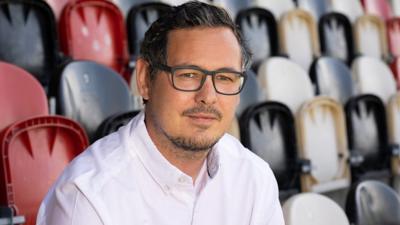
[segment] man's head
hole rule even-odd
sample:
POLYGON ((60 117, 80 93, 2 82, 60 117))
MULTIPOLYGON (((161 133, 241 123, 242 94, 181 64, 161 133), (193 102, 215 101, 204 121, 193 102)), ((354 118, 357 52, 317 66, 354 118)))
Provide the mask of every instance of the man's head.
POLYGON ((207 150, 214 145, 230 126, 237 106, 239 102, 239 93, 245 81, 244 69, 249 61, 249 54, 234 23, 223 9, 200 2, 190 2, 173 8, 154 23, 146 33, 141 49, 141 56, 137 62, 137 80, 139 92, 146 101, 146 125, 149 133, 156 145, 168 145, 188 151, 198 151, 207 150))

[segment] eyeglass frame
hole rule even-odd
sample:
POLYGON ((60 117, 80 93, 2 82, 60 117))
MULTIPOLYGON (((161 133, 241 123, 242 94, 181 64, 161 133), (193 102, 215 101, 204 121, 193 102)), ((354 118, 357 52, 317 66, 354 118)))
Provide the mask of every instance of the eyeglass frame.
POLYGON ((174 89, 185 92, 195 92, 201 90, 206 80, 207 76, 211 76, 211 78, 215 92, 224 95, 236 95, 240 93, 242 91, 247 79, 247 75, 246 75, 245 71, 241 72, 228 69, 222 69, 210 71, 199 67, 194 65, 180 66, 174 66, 172 67, 164 64, 158 63, 157 64, 153 64, 154 68, 164 71, 169 73, 171 77, 172 85, 174 89), (191 69, 196 70, 203 73, 206 76, 203 76, 199 86, 197 89, 191 90, 179 89, 181 88, 176 87, 173 76, 174 72, 180 69, 191 69), (236 74, 244 78, 242 84, 237 92, 233 93, 229 93, 229 94, 221 92, 217 90, 214 78, 215 78, 215 74, 221 73, 225 73, 223 72, 227 72, 236 74))

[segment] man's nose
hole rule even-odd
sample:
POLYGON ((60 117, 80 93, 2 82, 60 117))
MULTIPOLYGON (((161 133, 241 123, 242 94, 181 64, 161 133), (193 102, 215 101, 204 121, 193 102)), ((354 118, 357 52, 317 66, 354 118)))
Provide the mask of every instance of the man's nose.
POLYGON ((212 78, 211 76, 207 76, 202 87, 201 88, 196 94, 196 102, 208 105, 210 104, 214 104, 216 101, 217 97, 217 93, 213 84, 212 78))

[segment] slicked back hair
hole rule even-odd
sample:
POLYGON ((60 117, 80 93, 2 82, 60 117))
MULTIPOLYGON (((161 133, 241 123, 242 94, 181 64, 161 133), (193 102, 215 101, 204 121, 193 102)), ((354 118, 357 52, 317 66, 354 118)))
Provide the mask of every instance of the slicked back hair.
POLYGON ((150 65, 150 75, 153 80, 155 70, 152 65, 159 63, 166 64, 167 58, 167 53, 168 33, 174 30, 201 27, 210 27, 208 28, 226 27, 230 29, 236 37, 241 49, 242 59, 242 67, 247 69, 251 55, 246 44, 242 38, 242 36, 239 30, 227 12, 222 8, 208 4, 196 1, 190 1, 179 6, 173 7, 158 18, 150 27, 146 33, 140 49, 140 57, 146 60, 150 65))

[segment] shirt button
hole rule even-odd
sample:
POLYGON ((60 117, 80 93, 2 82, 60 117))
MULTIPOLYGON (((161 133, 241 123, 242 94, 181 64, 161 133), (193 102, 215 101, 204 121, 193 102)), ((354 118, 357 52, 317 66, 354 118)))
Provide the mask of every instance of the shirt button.
POLYGON ((181 183, 184 183, 186 179, 183 177, 181 177, 177 180, 181 183))

